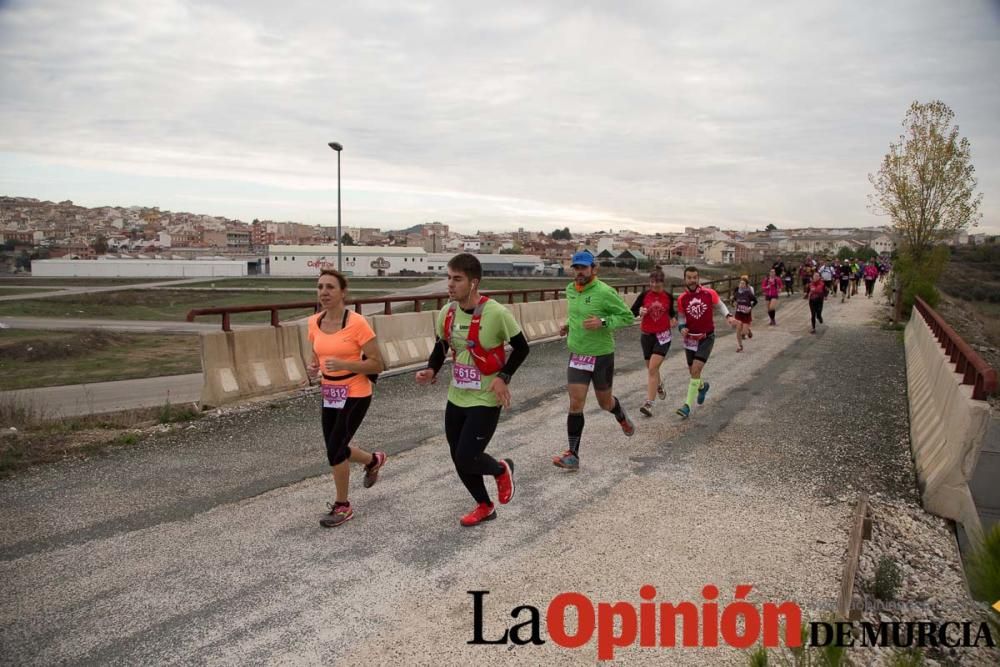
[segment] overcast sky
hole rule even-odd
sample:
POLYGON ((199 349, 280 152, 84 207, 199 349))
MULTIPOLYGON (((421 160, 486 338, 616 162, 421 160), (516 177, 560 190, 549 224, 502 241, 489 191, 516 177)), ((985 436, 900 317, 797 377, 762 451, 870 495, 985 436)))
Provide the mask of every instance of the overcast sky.
POLYGON ((867 208, 868 173, 876 171, 912 100, 941 99, 951 106, 972 148, 983 204, 983 229, 1000 233, 1000 1, 666 2, 662 0, 610 2, 381 2, 118 0, 0 0, 0 194, 100 205, 142 205, 232 217, 336 223, 337 160, 327 141, 342 142, 343 224, 395 228, 438 219, 461 231, 516 229, 632 229, 649 233, 705 224, 752 230, 773 221, 778 227, 882 224, 867 208))

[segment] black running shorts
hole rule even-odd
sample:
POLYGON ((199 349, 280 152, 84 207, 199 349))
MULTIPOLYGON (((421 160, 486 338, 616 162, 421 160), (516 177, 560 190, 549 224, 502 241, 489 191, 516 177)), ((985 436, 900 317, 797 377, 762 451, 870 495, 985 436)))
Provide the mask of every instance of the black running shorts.
POLYGON ((699 360, 703 362, 707 362, 714 346, 715 335, 714 331, 698 341, 697 351, 689 349, 685 345, 685 350, 688 366, 691 366, 695 360, 699 360))
POLYGON ((653 354, 659 355, 665 357, 670 348, 671 342, 661 343, 657 340, 656 334, 648 333, 642 333, 640 339, 644 359, 648 361, 653 354))
POLYGON ((614 353, 595 357, 594 371, 587 371, 567 365, 567 383, 589 385, 592 381, 595 390, 602 391, 611 389, 613 381, 614 369, 614 353))

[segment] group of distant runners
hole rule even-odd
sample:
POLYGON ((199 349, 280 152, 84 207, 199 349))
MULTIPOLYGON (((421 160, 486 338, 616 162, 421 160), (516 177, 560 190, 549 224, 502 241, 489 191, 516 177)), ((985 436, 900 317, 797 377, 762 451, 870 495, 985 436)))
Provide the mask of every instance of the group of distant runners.
MULTIPOLYGON (((585 406, 591 384, 599 406, 616 420, 625 436, 632 437, 637 429, 613 390, 615 358, 614 331, 640 321, 640 344, 647 369, 646 398, 639 410, 644 417, 653 417, 654 400, 667 398, 659 370, 672 344, 674 330, 684 348, 689 374, 685 401, 675 413, 688 419, 694 406, 703 404, 711 385, 701 376, 714 348, 716 316, 736 330, 737 352, 743 352, 745 339, 752 338, 752 309, 759 301, 748 276, 742 276, 731 297, 732 313, 716 291, 701 284, 697 267, 684 269, 684 289, 676 300, 666 288, 664 271, 658 266, 650 273, 648 285, 629 308, 614 287, 598 279, 595 257, 585 250, 572 255, 573 282, 566 288, 567 318, 559 333, 567 338, 567 388, 569 403, 567 422, 567 449, 553 459, 554 466, 571 471, 579 470, 585 406)), ((515 496, 514 463, 510 458, 496 459, 485 452, 498 425, 502 409, 511 407, 509 385, 531 349, 510 309, 479 293, 483 269, 475 255, 462 253, 448 261, 448 303, 435 317, 436 342, 424 368, 414 374, 417 385, 435 384, 448 356, 451 360, 443 427, 456 473, 476 504, 473 510, 459 519, 462 526, 473 526, 496 518, 496 509, 484 480, 494 478, 497 503, 506 504, 515 496)), ((337 527, 354 517, 348 494, 351 462, 363 465, 365 489, 374 486, 387 459, 385 451, 368 452, 350 444, 370 406, 376 377, 384 368, 374 333, 364 316, 347 309, 347 278, 337 270, 323 269, 317 283, 320 311, 308 320, 308 335, 315 357, 308 369, 310 376, 320 380, 322 401, 321 425, 336 490, 335 499, 320 522, 323 527, 337 527)), ((869 297, 884 267, 872 262, 862 265, 838 262, 818 264, 809 257, 798 270, 812 314, 813 334, 817 320, 822 324, 822 302, 838 286, 845 298, 856 292, 858 280, 863 280, 869 297)), ((770 326, 777 326, 776 313, 780 293, 792 293, 791 272, 778 258, 760 286, 767 305, 770 326)))

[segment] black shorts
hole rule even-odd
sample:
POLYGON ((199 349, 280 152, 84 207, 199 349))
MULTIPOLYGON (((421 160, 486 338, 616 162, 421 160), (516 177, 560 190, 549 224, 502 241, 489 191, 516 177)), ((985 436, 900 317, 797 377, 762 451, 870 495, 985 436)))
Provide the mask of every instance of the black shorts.
POLYGON ((355 398, 348 398, 343 408, 322 407, 322 427, 329 465, 334 466, 348 459, 350 452, 349 443, 364 419, 372 399, 370 395, 365 397, 355 398))
POLYGON ((688 349, 685 345, 685 350, 688 366, 691 366, 695 360, 699 360, 706 364, 714 346, 715 336, 713 332, 698 341, 698 345, 697 350, 688 349))
POLYGON ((659 355, 665 357, 670 348, 671 342, 669 341, 663 344, 659 343, 656 334, 648 333, 642 333, 640 339, 644 359, 648 361, 653 354, 659 355))
POLYGON ((614 353, 597 356, 595 362, 593 372, 567 366, 567 383, 588 385, 592 382, 595 390, 604 391, 612 388, 614 370, 614 353))

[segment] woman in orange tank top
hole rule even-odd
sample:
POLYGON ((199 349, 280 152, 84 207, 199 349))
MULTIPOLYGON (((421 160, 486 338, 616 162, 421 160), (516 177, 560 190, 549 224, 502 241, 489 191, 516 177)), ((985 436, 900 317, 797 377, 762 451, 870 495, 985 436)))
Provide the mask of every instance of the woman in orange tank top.
POLYGON ((314 360, 308 369, 310 376, 321 378, 322 400, 322 430, 336 488, 335 504, 327 504, 330 511, 319 523, 324 527, 337 527, 354 517, 348 495, 351 462, 365 464, 364 486, 368 488, 375 484, 387 457, 384 452, 369 453, 349 443, 366 415, 372 396, 372 384, 367 375, 381 373, 383 367, 374 332, 361 314, 349 311, 345 305, 347 279, 338 271, 323 269, 317 283, 318 297, 322 310, 308 320, 308 337, 313 346, 314 360))

